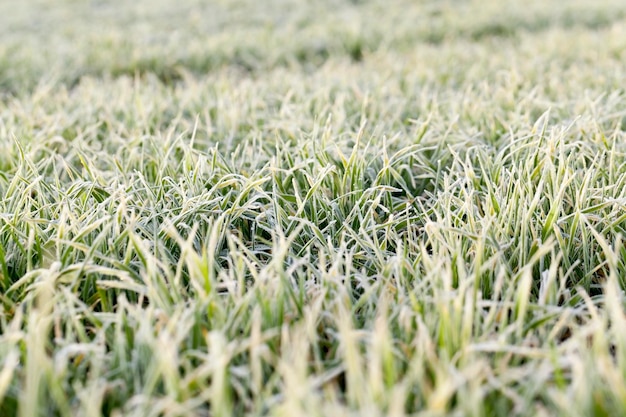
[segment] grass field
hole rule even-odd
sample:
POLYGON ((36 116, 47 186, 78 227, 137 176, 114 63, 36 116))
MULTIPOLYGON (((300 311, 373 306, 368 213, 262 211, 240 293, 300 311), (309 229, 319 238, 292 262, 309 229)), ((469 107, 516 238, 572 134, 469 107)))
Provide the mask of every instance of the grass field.
POLYGON ((552 416, 626 416, 626 7, 622 0, 428 1, 388 0, 75 1, 0 1, 0 416, 552 416))

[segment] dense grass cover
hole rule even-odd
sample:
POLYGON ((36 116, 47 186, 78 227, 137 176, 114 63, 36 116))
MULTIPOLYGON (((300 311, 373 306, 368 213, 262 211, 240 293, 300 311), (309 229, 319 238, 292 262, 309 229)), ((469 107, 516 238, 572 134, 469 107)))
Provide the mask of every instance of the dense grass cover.
POLYGON ((89 2, 32 0, 0 3, 0 416, 24 416, 440 416, 626 415, 626 90, 626 9, 621 0, 415 1, 274 0, 89 2))

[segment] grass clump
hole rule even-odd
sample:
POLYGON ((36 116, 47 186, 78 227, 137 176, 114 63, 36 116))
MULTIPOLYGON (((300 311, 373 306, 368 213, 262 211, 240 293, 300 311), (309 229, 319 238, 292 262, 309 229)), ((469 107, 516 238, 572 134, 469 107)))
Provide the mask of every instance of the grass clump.
POLYGON ((0 290, 0 415, 34 416, 427 415, 624 415, 626 362, 625 315, 626 155, 624 69, 624 15, 619 1, 476 3, 382 1, 309 3, 277 0, 268 8, 249 2, 136 2, 131 4, 24 2, 2 17, 3 44, 0 54, 0 290))

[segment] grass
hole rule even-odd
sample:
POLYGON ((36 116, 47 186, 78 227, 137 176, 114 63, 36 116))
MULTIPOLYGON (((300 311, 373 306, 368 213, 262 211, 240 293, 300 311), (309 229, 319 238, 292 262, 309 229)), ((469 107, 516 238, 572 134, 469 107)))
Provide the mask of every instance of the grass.
POLYGON ((619 0, 446 2, 392 0, 303 2, 295 0, 195 2, 191 0, 121 3, 32 0, 0 4, 0 87, 0 415, 5 416, 409 416, 573 416, 626 414, 626 90, 626 12, 619 0))

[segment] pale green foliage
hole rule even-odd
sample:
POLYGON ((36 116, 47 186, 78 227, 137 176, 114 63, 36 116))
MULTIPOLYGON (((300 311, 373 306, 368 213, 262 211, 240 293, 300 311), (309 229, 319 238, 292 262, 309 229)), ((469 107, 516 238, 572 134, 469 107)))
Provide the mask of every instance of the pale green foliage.
POLYGON ((626 249, 622 238, 626 230, 626 14, 621 1, 314 1, 200 1, 76 2, 6 2, 0 5, 0 86, 0 308, 0 415, 228 416, 233 415, 311 416, 496 415, 626 415, 626 249))

